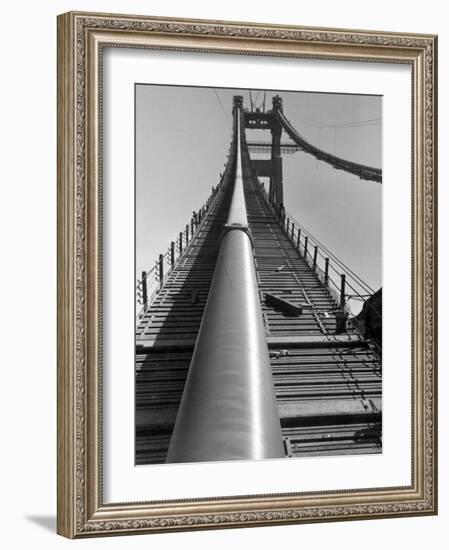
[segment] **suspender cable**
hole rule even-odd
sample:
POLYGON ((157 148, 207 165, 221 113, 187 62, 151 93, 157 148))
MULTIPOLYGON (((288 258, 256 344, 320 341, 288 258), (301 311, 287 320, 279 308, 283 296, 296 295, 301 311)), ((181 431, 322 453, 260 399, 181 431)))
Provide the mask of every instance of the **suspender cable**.
POLYGON ((236 134, 236 162, 234 188, 229 213, 209 294, 167 456, 167 462, 182 462, 272 458, 285 456, 261 309, 251 239, 249 232, 243 187, 241 155, 241 128, 240 124, 242 99, 239 95, 234 100, 234 126, 236 134))

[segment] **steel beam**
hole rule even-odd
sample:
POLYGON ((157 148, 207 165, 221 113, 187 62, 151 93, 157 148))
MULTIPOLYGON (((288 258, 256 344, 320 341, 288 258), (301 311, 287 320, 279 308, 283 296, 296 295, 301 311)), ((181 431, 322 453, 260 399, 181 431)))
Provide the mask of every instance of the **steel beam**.
MULTIPOLYGON (((305 348, 309 347, 318 348, 325 348, 330 346, 350 348, 359 346, 364 344, 364 339, 357 335, 353 334, 328 334, 324 335, 285 336, 266 336, 266 342, 269 348, 275 350, 281 348, 285 349, 292 348, 305 348)), ((141 338, 136 340, 136 348, 139 353, 146 353, 150 350, 158 349, 159 350, 175 349, 180 350, 190 350, 195 347, 196 341, 192 339, 164 340, 152 340, 141 338)))

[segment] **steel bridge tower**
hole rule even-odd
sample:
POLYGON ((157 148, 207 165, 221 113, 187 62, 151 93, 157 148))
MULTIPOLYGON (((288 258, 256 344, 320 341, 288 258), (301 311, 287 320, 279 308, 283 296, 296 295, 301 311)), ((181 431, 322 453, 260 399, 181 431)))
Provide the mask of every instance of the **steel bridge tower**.
MULTIPOLYGON (((284 116, 281 97, 274 97, 271 111, 243 110, 243 99, 236 95, 233 106, 233 136, 224 173, 205 205, 201 207, 165 254, 161 254, 153 269, 143 273, 137 289, 142 308, 136 331, 136 464, 370 453, 381 452, 381 352, 375 341, 350 318, 346 305, 347 278, 306 231, 286 213, 283 203, 282 178, 282 131, 286 132, 294 143, 289 145, 364 179, 381 182, 381 171, 333 156, 306 142, 284 116), (251 144, 246 141, 245 128, 270 130, 272 140, 267 144, 251 144), (271 154, 269 160, 250 160, 250 148, 267 148, 271 154), (257 177, 270 177, 268 194, 257 177)), ((364 309, 374 309, 368 299, 364 309)))

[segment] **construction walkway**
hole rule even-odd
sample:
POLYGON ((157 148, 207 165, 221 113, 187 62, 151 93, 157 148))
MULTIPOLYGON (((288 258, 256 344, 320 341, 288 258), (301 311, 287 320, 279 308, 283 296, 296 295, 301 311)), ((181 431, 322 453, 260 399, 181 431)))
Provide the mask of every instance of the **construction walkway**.
MULTIPOLYGON (((313 267, 303 240, 298 244, 297 236, 274 211, 255 175, 246 146, 242 155, 245 198, 254 251, 260 294, 286 456, 306 456, 371 453, 381 452, 381 361, 375 349, 347 322, 343 331, 337 325, 342 312, 338 300, 313 267)), ((232 189, 232 178, 224 178, 212 198, 211 204, 160 290, 138 323, 136 338, 136 464, 148 464, 164 462, 213 275, 223 228, 227 215, 232 189)))

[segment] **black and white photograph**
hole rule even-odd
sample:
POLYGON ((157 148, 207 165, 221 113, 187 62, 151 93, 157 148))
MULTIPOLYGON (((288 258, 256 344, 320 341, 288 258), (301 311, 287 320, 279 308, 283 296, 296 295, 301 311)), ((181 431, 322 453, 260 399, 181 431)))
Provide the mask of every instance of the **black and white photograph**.
POLYGON ((382 96, 366 95, 135 84, 135 234, 136 250, 135 465, 369 454, 382 453, 382 96))
POLYGON ((449 347, 444 345, 449 328, 449 285, 437 283, 449 279, 448 150, 449 33, 444 2, 402 3, 380 0, 369 7, 357 1, 288 2, 88 0, 25 2, 4 3, 2 114, 3 141, 2 260, 2 497, 3 549, 51 550, 109 548, 176 550, 269 550, 292 546, 354 550, 379 550, 398 540, 406 550, 441 550, 449 536, 449 474, 440 464, 449 463, 449 398, 449 347))

